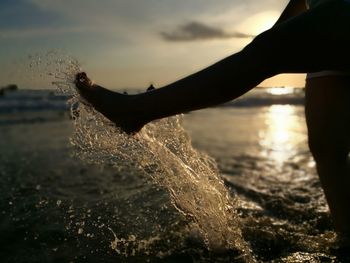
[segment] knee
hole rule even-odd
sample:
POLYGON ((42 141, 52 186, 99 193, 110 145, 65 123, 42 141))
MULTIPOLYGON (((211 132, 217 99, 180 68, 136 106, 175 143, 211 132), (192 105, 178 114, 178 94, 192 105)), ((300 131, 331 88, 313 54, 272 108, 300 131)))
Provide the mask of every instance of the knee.
POLYGON ((265 79, 281 73, 281 63, 285 63, 286 61, 281 59, 281 52, 279 52, 280 47, 276 45, 277 41, 274 36, 272 30, 267 30, 254 38, 242 51, 245 56, 250 58, 257 70, 256 71, 260 73, 263 77, 265 79))

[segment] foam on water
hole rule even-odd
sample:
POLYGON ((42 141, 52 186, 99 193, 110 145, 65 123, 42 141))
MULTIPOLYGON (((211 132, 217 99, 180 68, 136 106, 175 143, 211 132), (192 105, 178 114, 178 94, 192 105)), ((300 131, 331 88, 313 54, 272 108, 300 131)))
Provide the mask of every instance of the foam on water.
MULTIPOLYGON (((140 174, 166 190, 169 194, 172 205, 186 218, 188 225, 186 235, 198 239, 210 250, 220 251, 233 249, 241 251, 243 256, 253 260, 248 247, 242 238, 239 221, 235 210, 236 200, 231 198, 220 177, 215 161, 205 154, 198 151, 193 148, 189 137, 181 125, 181 115, 156 121, 147 125, 137 134, 133 136, 127 135, 89 105, 83 102, 74 87, 75 74, 81 71, 79 63, 70 57, 56 52, 50 52, 41 58, 31 58, 31 63, 37 66, 44 65, 43 72, 53 79, 52 83, 58 91, 71 94, 73 98, 69 100, 75 131, 71 138, 71 142, 76 148, 76 154, 88 162, 111 165, 116 169, 140 174)), ((115 240, 111 242, 111 248, 120 253, 133 242, 133 248, 145 249, 145 246, 162 237, 151 237, 147 240, 138 240, 131 234, 128 239, 121 239, 113 232, 115 240)))

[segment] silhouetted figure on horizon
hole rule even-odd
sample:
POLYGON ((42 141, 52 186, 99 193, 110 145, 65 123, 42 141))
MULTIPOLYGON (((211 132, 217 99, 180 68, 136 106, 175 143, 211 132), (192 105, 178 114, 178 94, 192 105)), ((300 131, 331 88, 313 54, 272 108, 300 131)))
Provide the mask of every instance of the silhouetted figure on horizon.
POLYGON ((150 91, 155 90, 155 88, 152 83, 147 89, 146 91, 150 91))
POLYGON ((8 91, 14 91, 18 90, 18 86, 15 84, 10 84, 4 87, 0 87, 0 96, 6 95, 4 94, 8 91))

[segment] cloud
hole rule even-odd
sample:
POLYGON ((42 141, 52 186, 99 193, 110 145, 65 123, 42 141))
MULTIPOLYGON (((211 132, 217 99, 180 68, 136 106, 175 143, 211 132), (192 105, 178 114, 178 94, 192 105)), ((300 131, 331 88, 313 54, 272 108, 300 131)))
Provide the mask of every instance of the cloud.
POLYGON ((217 39, 238 38, 250 38, 255 37, 251 35, 238 32, 232 32, 228 33, 221 29, 209 26, 199 22, 192 21, 186 24, 180 26, 175 30, 171 32, 161 32, 160 34, 164 40, 169 41, 187 41, 204 40, 217 39))

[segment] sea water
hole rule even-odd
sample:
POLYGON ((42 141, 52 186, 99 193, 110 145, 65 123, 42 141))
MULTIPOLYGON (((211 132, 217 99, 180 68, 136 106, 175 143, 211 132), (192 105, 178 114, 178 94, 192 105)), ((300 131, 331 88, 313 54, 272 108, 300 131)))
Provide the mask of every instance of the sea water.
MULTIPOLYGON (((136 135, 127 136, 92 108, 81 102, 73 84, 75 74, 82 70, 77 61, 62 53, 51 52, 30 58, 31 71, 39 73, 69 96, 71 108, 70 118, 51 108, 44 110, 44 103, 39 110, 19 109, 15 114, 1 113, 0 167, 1 193, 0 210, 2 258, 7 262, 28 262, 69 261, 138 262, 142 261, 161 262, 345 262, 348 258, 334 247, 335 235, 327 206, 315 170, 315 165, 307 148, 307 132, 300 98, 293 94, 288 97, 274 97, 265 90, 258 90, 255 97, 244 97, 238 103, 153 122, 136 135)), ((5 105, 16 97, 16 93, 6 95, 0 102, 5 105)), ((52 100, 48 97, 43 100, 35 99, 36 103, 52 100)), ((26 98, 18 98, 22 105, 26 98)))
MULTIPOLYGON (((236 201, 226 189, 220 175, 215 161, 206 154, 197 150, 192 147, 190 138, 182 126, 182 116, 178 116, 167 118, 153 122, 147 125, 136 135, 127 135, 82 99, 75 89, 74 83, 75 75, 82 71, 78 62, 69 56, 63 57, 51 52, 34 64, 46 63, 45 70, 47 75, 53 77, 52 84, 56 87, 58 92, 71 94, 71 98, 68 102, 73 119, 74 131, 71 138, 71 142, 76 149, 76 154, 86 162, 111 166, 128 174, 133 173, 141 174, 145 178, 168 192, 171 204, 186 220, 187 226, 182 234, 184 239, 193 239, 207 249, 216 251, 235 250, 240 251, 240 257, 254 261, 248 246, 242 237, 236 210, 236 201)), ((125 247, 133 246, 132 253, 137 253, 138 249, 145 250, 145 244, 152 243, 148 240, 160 240, 162 236, 152 236, 139 240, 131 233, 128 240, 120 240, 117 233, 110 229, 113 233, 114 239, 111 243, 111 248, 119 253, 123 252, 127 256, 125 247)))

